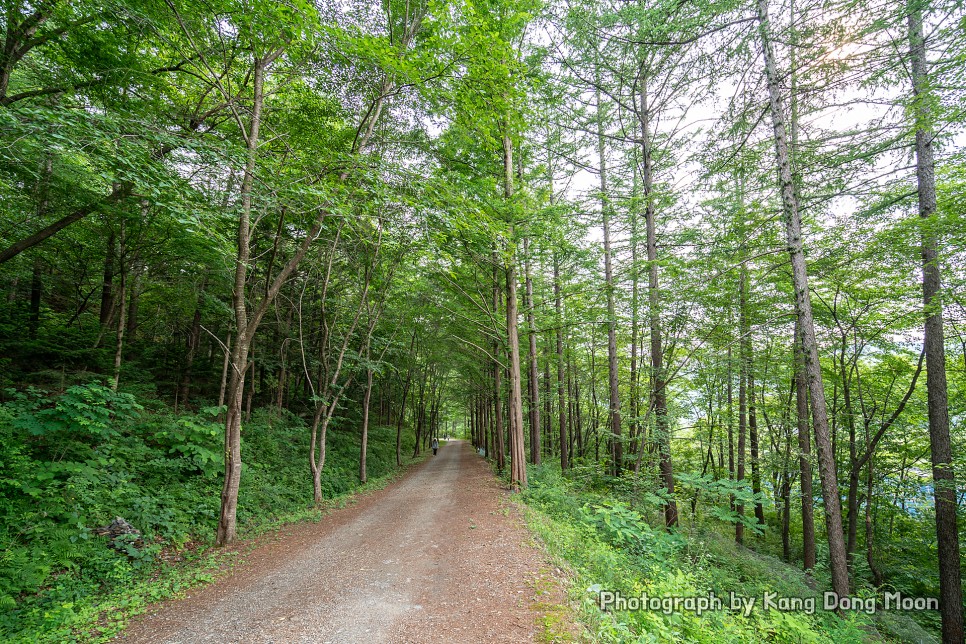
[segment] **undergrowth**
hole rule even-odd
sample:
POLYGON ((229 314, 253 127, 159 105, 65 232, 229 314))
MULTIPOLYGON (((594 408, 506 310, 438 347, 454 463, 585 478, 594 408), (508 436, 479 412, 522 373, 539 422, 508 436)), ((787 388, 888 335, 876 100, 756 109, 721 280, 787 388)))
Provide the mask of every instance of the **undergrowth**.
POLYGON ((571 595, 580 620, 593 642, 730 642, 847 643, 885 640, 934 641, 911 620, 891 616, 893 635, 887 636, 882 633, 883 623, 862 612, 837 613, 822 610, 822 570, 816 579, 809 579, 803 572, 775 558, 735 545, 731 532, 722 529, 722 522, 701 522, 683 516, 684 526, 669 533, 660 522, 660 498, 601 484, 599 475, 577 469, 568 477, 562 476, 559 467, 551 464, 530 468, 528 490, 522 495, 528 524, 543 542, 551 557, 574 573, 571 595), (601 610, 600 591, 620 592, 626 598, 708 597, 710 592, 724 601, 724 610, 695 611, 680 607, 675 609, 601 610), (762 608, 764 593, 775 593, 774 598, 814 598, 816 610, 782 611, 762 608), (728 609, 731 594, 756 598, 756 606, 748 612, 728 609), (903 637, 895 637, 896 630, 906 629, 903 637))
MULTIPOLYGON (((237 551, 211 548, 222 486, 222 425, 217 407, 175 416, 159 405, 147 410, 133 394, 114 392, 105 384, 94 382, 70 387, 57 397, 38 389, 6 392, 7 401, 0 406, 0 640, 22 642, 103 641, 118 631, 129 617, 142 611, 146 605, 208 580, 237 557, 237 551), (132 536, 111 542, 94 532, 117 517, 122 517, 141 532, 140 542, 132 536)), ((303 420, 289 412, 258 409, 244 425, 242 450, 244 463, 238 507, 239 536, 246 539, 285 523, 320 519, 324 510, 314 507, 307 464, 308 432, 303 420)), ((323 488, 326 499, 339 499, 358 490, 358 429, 337 424, 329 433, 323 488)), ((375 426, 370 429, 367 490, 382 487, 395 473, 395 429, 375 426)))

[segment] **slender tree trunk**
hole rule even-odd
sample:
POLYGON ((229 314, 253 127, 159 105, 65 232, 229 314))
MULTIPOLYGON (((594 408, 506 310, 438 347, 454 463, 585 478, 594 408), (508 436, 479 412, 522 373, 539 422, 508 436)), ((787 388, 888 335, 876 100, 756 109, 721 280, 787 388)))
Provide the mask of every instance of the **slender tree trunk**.
MULTIPOLYGON (((512 251, 513 237, 513 223, 511 214, 510 229, 510 238, 507 242, 511 247, 511 252, 506 261, 506 314, 507 340, 510 356, 510 431, 510 485, 516 490, 526 489, 527 485, 527 468, 523 445, 523 395, 520 383, 520 346, 518 326, 516 260, 512 251)), ((513 194, 513 145, 508 134, 503 134, 503 196, 509 207, 513 194)))
POLYGON ((620 475, 623 463, 623 447, 621 435, 621 422, 617 357, 615 288, 612 264, 611 225, 611 209, 608 191, 606 153, 602 100, 598 81, 596 90, 598 151, 599 159, 600 195, 603 232, 605 279, 605 287, 607 303, 608 361, 608 385, 609 407, 608 423, 610 431, 609 441, 613 475, 620 475))
MULTIPOLYGON (((494 434, 492 444, 493 448, 496 453, 496 460, 498 471, 502 472, 505 466, 505 451, 503 442, 504 430, 502 407, 502 366, 498 359, 500 352, 500 342, 494 338, 493 345, 493 384, 494 434)), ((493 257, 494 262, 493 269, 493 306, 494 316, 499 315, 501 297, 498 276, 498 252, 494 246, 493 257)))
POLYGON ((490 458, 492 453, 492 447, 495 441, 495 433, 493 412, 497 408, 489 399, 485 399, 484 418, 485 422, 484 449, 484 457, 490 458))
POLYGON ((665 522, 667 527, 677 526, 678 516, 676 503, 674 499, 674 481, 670 447, 670 428, 667 405, 666 375, 662 342, 662 332, 656 236, 656 207, 653 194, 652 150, 649 109, 646 82, 642 78, 641 101, 639 117, 641 122, 642 168, 644 194, 647 256, 649 267, 648 300, 650 331, 652 401, 655 418, 655 436, 659 454, 659 470, 665 490, 670 499, 664 506, 665 522))
POLYGON ((119 308, 119 318, 117 326, 112 388, 115 392, 118 388, 123 353, 124 339, 127 323, 126 295, 127 291, 127 269, 125 265, 126 255, 125 224, 122 220, 120 232, 120 246, 119 259, 120 263, 119 308))
POLYGON ((425 367, 420 384, 418 397, 414 403, 416 406, 414 410, 415 443, 412 458, 419 456, 421 446, 420 442, 423 434, 426 406, 426 401, 425 397, 427 384, 429 377, 429 368, 425 367))
MULTIPOLYGON (((640 408, 639 403, 638 368, 639 300, 638 238, 638 220, 637 209, 632 207, 630 214, 631 276, 632 282, 631 305, 631 335, 630 368, 629 410, 631 418, 629 428, 629 435, 630 441, 629 448, 631 455, 638 454, 638 442, 640 408)), ((636 197, 638 193, 638 173, 634 171, 633 192, 636 197)), ((639 470, 640 458, 636 458, 635 475, 639 470)))
MULTIPOLYGON (((511 485, 515 490, 525 489, 527 485, 527 477, 524 446, 522 404, 521 369, 518 335, 518 319, 516 285, 516 274, 514 261, 511 257, 506 265, 507 301, 506 307, 508 340, 510 355, 510 396, 511 434, 510 439, 511 457, 511 485)), ((509 150, 509 138, 504 139, 505 150, 509 150)), ((510 152, 506 151, 508 158, 510 152)))
MULTIPOLYGON (((740 486, 745 480, 745 464, 747 421, 747 393, 746 370, 747 366, 744 357, 744 351, 742 350, 741 367, 739 371, 739 419, 738 427, 736 480, 740 486)), ((736 504, 735 509, 739 519, 735 526, 735 539, 737 544, 743 544, 744 530, 744 503, 739 500, 736 504)), ((744 337, 740 344, 744 347, 744 337)), ((742 322, 742 333, 744 331, 742 322)))
POLYGON ((221 510, 215 544, 220 546, 230 544, 235 539, 237 502, 241 473, 241 422, 243 395, 247 370, 249 349, 252 338, 250 329, 246 299, 246 286, 250 256, 252 196, 264 94, 265 62, 258 58, 254 63, 253 80, 253 108, 246 136, 247 155, 241 190, 241 206, 237 235, 237 253, 233 291, 233 307, 237 336, 231 362, 233 370, 229 388, 225 443, 225 466, 224 481, 221 499, 221 510))
POLYGON ((800 321, 805 368, 809 389, 819 466, 825 504, 826 529, 833 591, 841 597, 848 595, 849 581, 835 461, 829 431, 827 409, 811 306, 806 265, 804 256, 798 198, 792 175, 780 88, 780 81, 775 62, 768 16, 768 0, 758 0, 759 31, 762 43, 768 85, 770 113, 772 118, 787 241, 791 263, 796 312, 800 321))
MULTIPOLYGON (((43 284, 42 277, 43 263, 39 254, 35 254, 33 258, 30 288, 30 305, 28 323, 28 329, 30 338, 36 338, 39 328, 41 307, 43 292, 43 284)), ((39 220, 46 215, 49 208, 49 186, 53 168, 53 160, 51 155, 46 155, 41 170, 41 176, 36 188, 36 213, 39 220)))
POLYGON ((524 237, 525 298, 525 302, 529 341, 528 365, 530 405, 530 462, 535 465, 539 465, 541 460, 541 430, 540 407, 538 384, 538 375, 539 371, 537 353, 537 341, 533 295, 533 285, 530 268, 529 247, 529 239, 524 237))
POLYGON ((558 402, 558 424, 560 455, 561 468, 563 472, 569 469, 569 442, 567 434, 567 408, 564 395, 565 384, 564 377, 563 322, 562 302, 560 278, 560 262, 559 255, 555 252, 553 258, 553 270, 556 325, 557 394, 558 402))
POLYGON ((816 549, 813 510, 814 496, 812 485, 811 457, 807 384, 801 346, 799 340, 801 336, 798 328, 799 324, 796 319, 795 335, 793 339, 793 352, 795 363, 794 377, 795 383, 797 429, 799 448, 799 464, 800 470, 803 535, 803 569, 810 573, 816 566, 816 549))
POLYGON ((936 527, 940 584, 940 608, 943 642, 964 642, 964 630, 960 551, 957 526, 957 494, 952 459, 948 406, 939 255, 939 229, 936 214, 936 186, 932 143, 934 136, 923 24, 922 5, 914 0, 907 4, 911 70, 914 99, 913 108, 916 128, 915 137, 919 210, 921 223, 922 285, 925 320, 924 339, 926 361, 928 413, 934 486, 936 527))
POLYGON ((541 445, 545 456, 553 458, 553 423, 552 419, 553 405, 553 400, 551 384, 551 376, 550 367, 552 359, 552 349, 548 338, 544 360, 543 388, 544 394, 543 421, 541 425, 543 432, 541 439, 541 445))
POLYGON ((326 405, 317 405, 310 433, 310 468, 313 484, 313 497, 315 506, 322 504, 323 496, 321 485, 321 475, 324 467, 326 456, 326 444, 328 420, 325 416, 326 405))
POLYGON ((873 582, 876 587, 881 587, 884 583, 884 577, 882 572, 876 563, 874 555, 875 543, 875 531, 872 513, 873 503, 873 488, 874 480, 873 475, 874 459, 870 457, 868 464, 866 482, 866 500, 865 523, 866 553, 866 559, 873 577, 873 582))
POLYGON ((369 406, 371 395, 373 379, 373 371, 368 368, 367 373, 366 389, 364 396, 362 411, 363 413, 361 434, 360 457, 360 467, 359 471, 360 483, 367 483, 367 453, 368 435, 369 413, 369 406))
POLYGON ((849 432, 849 482, 846 497, 846 506, 847 510, 846 521, 846 554, 850 571, 852 570, 854 554, 857 540, 857 527, 859 507, 859 501, 858 497, 861 469, 858 462, 855 416, 851 396, 850 370, 846 366, 847 335, 842 331, 839 361, 842 384, 843 402, 845 409, 846 422, 849 432))
POLYGON ((108 236, 103 270, 102 287, 99 319, 102 326, 108 324, 113 310, 113 289, 114 267, 116 256, 116 241, 113 229, 108 236))
POLYGON ((36 338, 39 327, 43 288, 42 273, 43 264, 39 256, 35 256, 33 260, 31 277, 30 298, 30 307, 28 324, 29 326, 29 334, 31 338, 36 338))
POLYGON ((791 563, 790 519, 790 508, 791 474, 789 465, 790 457, 790 443, 791 439, 790 434, 786 434, 786 446, 785 455, 783 461, 783 473, 781 487, 781 519, 782 533, 783 559, 786 563, 791 563))
POLYGON ((219 408, 225 404, 225 399, 226 387, 228 380, 228 371, 230 363, 230 358, 232 354, 232 335, 229 331, 224 349, 224 355, 223 364, 218 401, 218 406, 219 408))
MULTIPOLYGON (((727 411, 728 457, 729 480, 734 481, 736 477, 735 448, 733 414, 733 375, 732 350, 729 345, 727 352, 727 411)), ((735 498, 732 493, 730 496, 729 508, 733 511, 735 510, 735 498)))
POLYGON ((754 513, 758 524, 764 526, 765 520, 762 503, 760 497, 762 493, 761 482, 759 450, 759 442, 755 396, 753 353, 749 366, 748 382, 749 394, 749 414, 748 418, 751 466, 752 474, 752 490, 758 498, 755 502, 754 513))

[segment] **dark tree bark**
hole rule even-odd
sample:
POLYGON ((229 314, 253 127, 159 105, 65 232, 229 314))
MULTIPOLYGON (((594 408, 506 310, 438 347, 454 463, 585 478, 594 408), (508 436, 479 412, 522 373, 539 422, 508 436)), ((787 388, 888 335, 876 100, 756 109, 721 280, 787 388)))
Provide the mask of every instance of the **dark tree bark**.
POLYGON ((873 582, 876 587, 881 587, 884 583, 884 577, 881 570, 876 563, 874 554, 875 546, 875 532, 873 518, 873 484, 874 480, 873 475, 874 459, 870 459, 867 469, 866 484, 865 532, 866 544, 866 560, 873 578, 873 582))
MULTIPOLYGON (((500 344, 495 334, 493 344, 493 385, 494 433, 492 445, 496 453, 496 460, 498 471, 502 472, 505 467, 505 451, 503 442, 504 428, 502 409, 502 366, 499 361, 500 349, 500 344)), ((493 269, 493 307, 494 317, 499 316, 501 297, 500 288, 498 278, 498 258, 496 249, 494 246, 493 257, 494 262, 493 269)))
POLYGON ((924 346, 926 362, 929 429, 934 486, 936 527, 940 584, 940 607, 943 642, 964 642, 964 630, 960 551, 957 526, 957 493, 953 467, 948 406, 939 255, 939 231, 936 214, 937 203, 932 142, 934 137, 930 99, 930 81, 928 77, 922 6, 917 0, 910 0, 907 6, 911 74, 914 98, 915 142, 919 211, 921 223, 922 284, 924 315, 924 346))
POLYGON ((373 381, 373 370, 368 368, 366 374, 367 378, 362 410, 363 414, 362 421, 360 451, 359 478, 361 483, 367 483, 367 452, 368 440, 369 410, 373 381))
MULTIPOLYGON (((735 445, 734 435, 733 408, 733 398, 734 380, 733 375, 732 350, 729 345, 727 352, 727 406, 728 462, 729 480, 736 480, 735 445)), ((729 505, 731 510, 735 511, 735 499, 732 493, 729 505)))
POLYGON ((752 477, 752 492, 759 497, 755 502, 754 513, 758 524, 764 526, 765 522, 762 503, 760 497, 762 492, 759 453, 759 441, 755 395, 754 365, 753 358, 753 346, 749 338, 749 347, 751 352, 749 356, 748 387, 748 421, 750 458, 752 477))
POLYGON ((112 229, 107 240, 103 272, 102 287, 99 317, 101 325, 108 325, 111 318, 114 307, 113 300, 113 287, 114 267, 116 259, 116 244, 115 235, 112 229))
POLYGON ((621 433, 621 422, 616 337, 617 322, 616 317, 615 290, 612 265, 611 228, 611 208, 608 190, 605 138, 601 97, 599 82, 596 94, 597 102, 597 126, 601 211, 602 217, 605 273, 605 285, 607 308, 608 366, 608 385, 609 407, 608 425, 610 430, 609 441, 613 475, 620 475, 623 463, 623 447, 621 433))
POLYGON ((564 393, 565 389, 563 339, 563 320, 560 275, 560 261, 558 255, 555 251, 553 258, 553 269, 556 327, 557 394, 558 402, 558 426, 560 457, 561 469, 565 472, 569 467, 569 442, 567 432, 567 406, 564 393))
MULTIPOLYGON (((631 418, 629 426, 629 450, 631 454, 638 454, 639 426, 640 407, 638 382, 639 378, 638 369, 639 303, 638 234, 638 217, 636 208, 631 208, 630 216, 631 274, 632 285, 631 302, 631 329, 629 410, 631 418)), ((638 192, 637 172, 635 170, 633 183, 635 197, 638 192)), ((639 472, 640 454, 634 469, 639 472)))
MULTIPOLYGON (((745 462, 747 427, 747 394, 746 367, 743 354, 742 363, 739 375, 739 414, 736 467, 736 480, 739 485, 745 480, 745 462)), ((744 534, 744 503, 740 500, 736 502, 735 509, 739 519, 735 526, 735 539, 737 544, 743 544, 744 534)), ((744 339, 741 344, 744 345, 744 339)))
MULTIPOLYGON (((119 297, 118 308, 120 316, 117 325, 112 388, 116 392, 119 384, 121 366, 123 354, 124 339, 127 326, 126 316, 127 312, 126 300, 127 292, 127 280, 126 251, 125 228, 123 220, 120 229, 119 252, 118 256, 120 271, 119 297)), ((146 210, 147 206, 142 207, 146 210)))
POLYGON ((95 212, 103 206, 117 203, 129 194, 130 188, 126 185, 115 187, 113 192, 104 199, 82 206, 42 229, 0 251, 0 265, 26 250, 44 241, 69 225, 95 212))
POLYGON ((799 342, 800 334, 798 330, 799 324, 796 319, 796 327, 793 342, 793 353, 795 361, 794 377, 795 381, 796 413, 799 450, 803 535, 803 569, 807 572, 813 571, 816 564, 816 548, 813 509, 814 497, 812 482, 807 382, 805 377, 801 346, 799 342))
POLYGON ((541 458, 541 432, 540 405, 538 383, 538 374, 537 341, 533 295, 533 285, 530 268, 529 249, 529 240, 524 237, 525 298, 525 302, 529 341, 528 370, 529 393, 530 449, 530 462, 535 465, 539 465, 541 458))
POLYGON ((659 454, 659 469, 664 488, 670 499, 664 507, 666 527, 677 526, 678 516, 676 503, 673 499, 674 491, 674 481, 670 447, 670 430, 667 405, 667 376, 664 364, 656 235, 656 206, 653 194, 653 167, 650 116, 646 79, 641 79, 639 118, 641 122, 641 139, 643 190, 645 201, 646 246, 649 269, 648 297, 650 332, 652 400, 655 419, 655 436, 659 454))

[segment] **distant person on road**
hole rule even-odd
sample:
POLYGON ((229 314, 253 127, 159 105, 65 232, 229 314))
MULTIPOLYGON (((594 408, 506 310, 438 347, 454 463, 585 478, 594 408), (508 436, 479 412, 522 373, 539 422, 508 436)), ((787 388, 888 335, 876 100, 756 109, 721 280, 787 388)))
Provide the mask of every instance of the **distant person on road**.
POLYGON ((433 437, 431 445, 433 452, 434 457, 437 453, 437 451, 439 446, 437 438, 433 437))

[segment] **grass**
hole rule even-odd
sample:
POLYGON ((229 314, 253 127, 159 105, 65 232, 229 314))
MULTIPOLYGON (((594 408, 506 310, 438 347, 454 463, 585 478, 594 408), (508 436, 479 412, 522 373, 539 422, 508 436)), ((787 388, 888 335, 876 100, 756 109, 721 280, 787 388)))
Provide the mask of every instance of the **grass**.
POLYGON ((292 414, 257 410, 245 425, 243 436, 244 467, 237 515, 240 544, 226 550, 212 547, 221 483, 221 426, 214 411, 175 415, 161 405, 140 404, 129 394, 114 393, 98 384, 72 388, 57 398, 38 391, 16 396, 0 406, 0 570, 0 642, 104 642, 149 605, 218 578, 258 543, 258 537, 293 523, 321 520, 328 512, 352 502, 360 494, 383 488, 403 473, 395 467, 395 428, 371 427, 369 449, 369 482, 358 485, 358 432, 351 422, 338 423, 328 435, 328 457, 323 476, 324 505, 314 508, 307 464, 307 429, 303 420, 292 414), (143 545, 128 544, 116 551, 94 529, 121 515, 142 533, 143 545))
POLYGON ((665 531, 647 507, 626 505, 614 491, 561 477, 559 468, 544 466, 530 469, 530 487, 520 498, 528 528, 539 538, 553 565, 572 572, 568 592, 576 617, 591 642, 778 642, 847 644, 872 641, 930 642, 935 640, 907 617, 896 613, 882 617, 850 612, 841 616, 821 609, 821 591, 814 588, 821 580, 811 580, 801 571, 775 558, 735 545, 727 526, 696 522, 672 533, 665 531), (713 610, 700 613, 679 607, 672 610, 601 610, 598 599, 600 590, 621 591, 625 597, 700 597, 712 592, 727 600, 730 592, 756 599, 756 607, 747 613, 737 610, 713 610), (818 609, 782 611, 762 608, 764 593, 776 593, 775 598, 813 598, 818 609))

